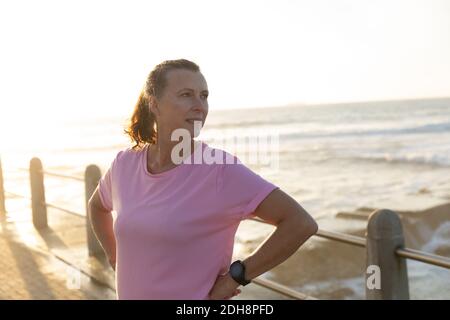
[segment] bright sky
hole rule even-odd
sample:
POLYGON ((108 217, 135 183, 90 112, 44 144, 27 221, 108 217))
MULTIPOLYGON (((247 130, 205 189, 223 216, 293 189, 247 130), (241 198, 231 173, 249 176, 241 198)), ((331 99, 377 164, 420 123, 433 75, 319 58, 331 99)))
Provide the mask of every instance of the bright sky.
POLYGON ((10 128, 24 122, 29 124, 53 116, 53 120, 76 116, 129 114, 148 73, 157 63, 167 59, 188 58, 199 64, 208 82, 211 109, 345 101, 450 96, 450 0, 381 0, 241 1, 97 1, 0 1, 0 124, 10 128), (20 115, 21 121, 10 120, 20 115))

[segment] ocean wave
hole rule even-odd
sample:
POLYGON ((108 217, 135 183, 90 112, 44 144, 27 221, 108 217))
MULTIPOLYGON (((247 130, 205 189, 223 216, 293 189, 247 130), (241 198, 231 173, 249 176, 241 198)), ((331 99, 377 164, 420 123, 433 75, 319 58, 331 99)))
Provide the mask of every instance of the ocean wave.
POLYGON ((418 126, 411 126, 400 128, 373 129, 373 128, 365 130, 359 125, 350 130, 341 128, 343 127, 335 128, 331 128, 327 130, 312 132, 302 131, 300 127, 296 130, 291 130, 291 132, 281 133, 282 139, 295 139, 335 137, 350 137, 373 136, 377 136, 411 134, 445 133, 450 134, 450 122, 441 122, 439 123, 425 124, 418 126))
POLYGON ((394 163, 398 163, 421 164, 439 166, 450 166, 450 154, 399 154, 386 153, 382 154, 367 154, 355 155, 346 157, 347 159, 360 160, 381 162, 394 163))
POLYGON ((424 245, 422 246, 422 250, 428 252, 439 255, 446 256, 450 256, 450 221, 442 223, 434 233, 430 241, 429 241, 424 245))

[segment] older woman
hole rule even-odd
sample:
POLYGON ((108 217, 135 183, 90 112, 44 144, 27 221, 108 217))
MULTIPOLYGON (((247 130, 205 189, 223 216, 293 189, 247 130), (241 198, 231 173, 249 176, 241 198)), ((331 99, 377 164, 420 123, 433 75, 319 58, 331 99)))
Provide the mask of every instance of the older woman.
POLYGON ((317 231, 317 225, 311 217, 297 202, 278 187, 264 179, 241 163, 237 157, 196 140, 196 124, 204 125, 208 112, 208 90, 206 80, 195 63, 184 59, 165 61, 157 66, 149 75, 134 110, 129 127, 126 132, 136 144, 119 152, 100 181, 98 187, 89 202, 89 213, 94 231, 116 273, 117 299, 228 299, 240 293, 239 285, 244 286, 256 277, 273 268, 288 258, 310 237, 317 231), (241 220, 256 216, 276 226, 275 230, 248 258, 231 262, 235 234, 241 220), (188 147, 174 152, 180 142, 172 140, 172 135, 177 129, 189 134, 188 147), (216 156, 222 152, 225 160, 208 163, 204 160, 199 163, 194 160, 207 154, 216 156))

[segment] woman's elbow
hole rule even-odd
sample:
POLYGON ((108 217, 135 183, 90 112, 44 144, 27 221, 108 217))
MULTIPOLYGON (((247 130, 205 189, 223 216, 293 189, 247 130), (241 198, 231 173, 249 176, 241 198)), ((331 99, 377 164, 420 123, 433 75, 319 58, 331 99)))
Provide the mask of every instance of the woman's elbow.
POLYGON ((310 236, 315 235, 318 231, 318 225, 316 221, 312 218, 311 217, 309 224, 309 230, 311 234, 310 236))
POLYGON ((299 216, 302 218, 298 220, 301 220, 298 222, 300 227, 302 231, 303 237, 307 237, 308 238, 312 236, 318 232, 318 225, 316 221, 307 213, 305 211, 305 214, 299 216))

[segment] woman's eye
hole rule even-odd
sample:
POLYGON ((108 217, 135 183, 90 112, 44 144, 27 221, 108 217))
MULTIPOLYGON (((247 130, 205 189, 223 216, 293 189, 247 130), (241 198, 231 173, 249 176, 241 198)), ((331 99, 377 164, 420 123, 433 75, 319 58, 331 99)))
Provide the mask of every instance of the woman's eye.
MULTIPOLYGON (((186 96, 184 97, 190 96, 190 93, 182 93, 181 96, 186 96)), ((207 94, 203 94, 202 96, 205 100, 206 98, 207 100, 208 96, 207 94)))

